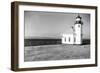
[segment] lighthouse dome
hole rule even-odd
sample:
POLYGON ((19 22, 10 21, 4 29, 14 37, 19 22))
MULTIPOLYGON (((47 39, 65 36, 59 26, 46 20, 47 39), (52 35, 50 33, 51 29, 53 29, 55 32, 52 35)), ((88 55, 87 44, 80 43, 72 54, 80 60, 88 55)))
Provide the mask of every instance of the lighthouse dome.
POLYGON ((83 24, 82 20, 81 22, 82 17, 78 14, 78 16, 76 18, 75 24, 83 24))

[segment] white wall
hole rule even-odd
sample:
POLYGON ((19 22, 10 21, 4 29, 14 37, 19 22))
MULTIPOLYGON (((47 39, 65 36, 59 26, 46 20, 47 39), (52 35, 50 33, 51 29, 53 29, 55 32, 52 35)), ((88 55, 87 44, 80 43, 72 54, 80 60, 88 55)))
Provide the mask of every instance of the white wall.
POLYGON ((76 42, 74 43, 79 44, 83 43, 82 42, 81 35, 82 33, 81 28, 82 30, 81 26, 82 28, 81 24, 75 24, 75 36, 76 42), (78 27, 79 26, 81 27, 78 27))
MULTIPOLYGON (((10 47, 11 43, 10 38, 11 30, 10 32, 11 26, 11 22, 10 22, 11 20, 10 7, 11 9, 10 5, 11 1, 15 1, 13 0, 0 0, 0 73, 14 73, 14 72, 10 70, 10 60, 11 56, 10 58, 11 50, 11 45, 10 47)), ((31 71, 26 71, 25 73, 43 73, 41 72, 46 73, 67 73, 65 72, 70 73, 88 73, 86 72, 91 73, 99 73, 100 71, 100 56, 99 58, 99 66, 97 67, 92 67, 80 68, 76 68, 70 69, 72 68, 68 69, 59 69, 51 70, 47 70, 33 71, 35 72, 31 71)), ((99 11, 98 13, 100 13, 100 0, 21 0, 24 1, 33 1, 42 2, 40 1, 45 2, 56 3, 60 3, 64 4, 62 3, 69 4, 75 4, 90 5, 98 5, 99 7, 99 11)), ((100 15, 98 14, 98 19, 100 19, 100 15)), ((98 42, 100 43, 100 38, 97 40, 99 40, 98 42)), ((100 32, 98 36, 99 38, 100 36, 100 32)), ((98 25, 98 27, 99 29, 100 25, 98 25)), ((100 52, 100 51, 98 48, 98 52, 100 52)), ((100 53, 98 53, 99 57, 100 55, 100 53)), ((97 23, 100 24, 100 21, 97 23)), ((100 45, 98 46, 100 49, 100 45)), ((97 30, 100 31, 100 29, 97 30)), ((25 72, 21 72, 23 73, 25 72)))
POLYGON ((74 44, 74 38, 73 34, 63 34, 62 37, 62 44, 74 44), (69 40, 70 37, 70 42, 69 40))

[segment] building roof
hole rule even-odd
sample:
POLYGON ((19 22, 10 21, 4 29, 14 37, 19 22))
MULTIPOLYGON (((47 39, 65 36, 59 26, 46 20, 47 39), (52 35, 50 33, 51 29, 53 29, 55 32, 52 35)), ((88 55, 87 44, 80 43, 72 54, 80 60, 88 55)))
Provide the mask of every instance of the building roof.
POLYGON ((75 24, 83 24, 83 22, 81 21, 76 21, 75 24))
POLYGON ((81 19, 82 18, 78 13, 78 17, 77 15, 76 19, 79 18, 81 19))
MULTIPOLYGON (((84 23, 80 20, 81 21, 75 21, 75 24, 82 24, 84 23)), ((82 19, 82 17, 78 14, 79 15, 75 18, 77 19, 78 18, 82 19)))

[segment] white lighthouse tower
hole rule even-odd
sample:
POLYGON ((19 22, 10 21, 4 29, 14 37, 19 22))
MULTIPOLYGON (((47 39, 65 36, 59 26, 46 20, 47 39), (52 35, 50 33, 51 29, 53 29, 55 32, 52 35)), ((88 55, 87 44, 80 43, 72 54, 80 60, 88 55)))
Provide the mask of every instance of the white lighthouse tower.
POLYGON ((78 14, 77 18, 76 16, 76 21, 75 22, 73 31, 74 39, 74 44, 82 44, 82 27, 83 23, 81 19, 83 18, 79 16, 81 15, 78 14))
POLYGON ((62 37, 62 44, 82 44, 82 28, 83 22, 82 21, 82 17, 80 17, 79 13, 78 16, 77 15, 75 22, 73 27, 72 25, 73 33, 74 34, 63 34, 62 37))

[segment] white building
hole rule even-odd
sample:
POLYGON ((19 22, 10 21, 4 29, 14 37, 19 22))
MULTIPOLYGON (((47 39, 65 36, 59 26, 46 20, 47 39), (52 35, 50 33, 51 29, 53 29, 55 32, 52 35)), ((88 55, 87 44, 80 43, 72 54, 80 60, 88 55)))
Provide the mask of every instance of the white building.
POLYGON ((81 22, 82 16, 81 18, 79 14, 76 18, 76 20, 74 26, 72 27, 73 31, 73 33, 71 34, 63 34, 62 37, 62 44, 82 44, 82 24, 83 26, 82 20, 81 22))

